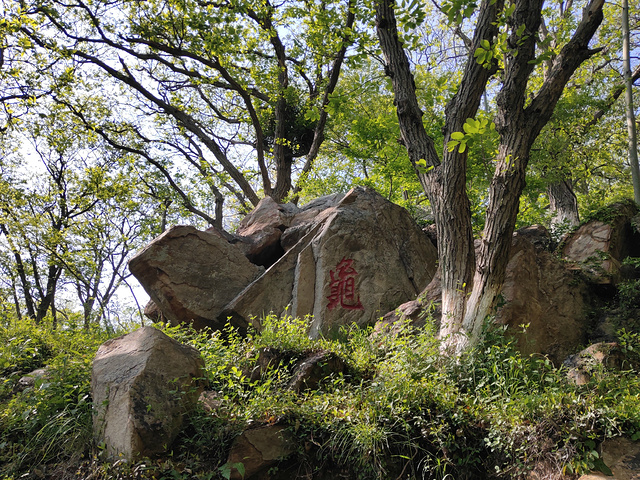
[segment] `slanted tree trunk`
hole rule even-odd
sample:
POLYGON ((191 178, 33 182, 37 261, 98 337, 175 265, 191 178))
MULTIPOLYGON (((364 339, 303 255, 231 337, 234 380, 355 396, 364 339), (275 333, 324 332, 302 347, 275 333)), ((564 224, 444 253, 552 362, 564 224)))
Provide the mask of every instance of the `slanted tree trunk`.
MULTIPOLYGON (((521 192, 525 185, 525 176, 531 147, 543 127, 549 120, 567 82, 577 67, 596 51, 588 50, 588 43, 602 21, 603 0, 591 0, 573 37, 556 56, 542 86, 526 107, 527 83, 535 65, 536 33, 540 25, 543 0, 515 0, 515 9, 508 21, 510 33, 502 88, 497 99, 498 110, 496 124, 500 139, 496 170, 491 185, 484 232, 478 257, 474 256, 469 201, 466 192, 466 152, 444 150, 441 161, 424 128, 408 61, 398 36, 392 0, 379 0, 376 6, 377 32, 386 62, 386 70, 392 81, 402 138, 425 191, 431 202, 437 225, 439 258, 442 275, 442 318, 441 333, 444 351, 456 353, 478 341, 484 320, 494 307, 503 285, 521 192), (422 160, 427 164, 426 172, 417 167, 422 160)), ((479 65, 473 56, 482 40, 493 41, 497 35, 497 19, 504 6, 504 2, 488 0, 482 2, 477 15, 473 43, 462 80, 457 93, 445 110, 444 145, 448 143, 453 132, 461 132, 466 119, 475 116, 488 79, 496 69, 496 64, 479 65)))

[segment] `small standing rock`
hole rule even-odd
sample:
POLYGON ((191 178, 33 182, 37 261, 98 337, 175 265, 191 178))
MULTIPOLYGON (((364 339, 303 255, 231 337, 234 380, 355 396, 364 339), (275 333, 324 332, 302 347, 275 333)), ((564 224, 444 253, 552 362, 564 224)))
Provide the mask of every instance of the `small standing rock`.
POLYGON ((268 425, 246 430, 235 439, 230 451, 227 464, 230 468, 230 478, 234 480, 248 480, 258 473, 264 471, 278 461, 286 458, 294 452, 293 443, 287 434, 284 425, 268 425))
POLYGON ((179 343, 153 327, 142 327, 134 332, 108 341, 99 348, 93 363, 91 387, 94 407, 93 418, 94 437, 97 443, 104 445, 109 456, 122 456, 128 460, 141 456, 149 456, 164 452, 177 436, 182 425, 183 414, 193 407, 200 393, 199 380, 203 374, 204 363, 197 349, 179 343))

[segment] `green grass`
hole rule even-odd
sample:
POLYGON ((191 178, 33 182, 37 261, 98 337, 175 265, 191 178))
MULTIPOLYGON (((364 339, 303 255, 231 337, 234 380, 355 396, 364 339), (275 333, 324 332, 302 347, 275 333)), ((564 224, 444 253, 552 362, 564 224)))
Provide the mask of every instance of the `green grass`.
MULTIPOLYGON (((522 478, 532 469, 570 473, 604 468, 597 453, 597 445, 606 438, 622 435, 640 438, 640 382, 637 371, 631 368, 621 371, 594 370, 589 385, 574 386, 546 358, 521 356, 501 330, 488 330, 482 344, 456 361, 441 358, 433 326, 416 331, 407 326, 396 336, 373 335, 370 329, 345 328, 337 340, 310 340, 306 335, 308 320, 268 317, 262 331, 242 338, 229 326, 224 332, 198 333, 183 328, 161 327, 167 334, 200 350, 205 360, 207 379, 221 405, 214 413, 199 409, 191 414, 181 435, 164 458, 144 459, 132 465, 105 462, 91 438, 90 366, 97 347, 112 335, 100 330, 55 330, 10 318, 0 320, 1 385, 0 396, 0 478, 124 478, 222 479, 227 475, 227 452, 235 436, 249 425, 278 423, 286 426, 297 447, 292 457, 275 468, 284 471, 293 464, 298 472, 341 471, 355 479, 420 478, 439 479, 522 478), (330 352, 344 361, 345 369, 324 379, 318 388, 297 394, 286 389, 297 361, 311 352, 330 352), (11 392, 20 374, 45 365, 50 369, 49 376, 32 388, 16 394, 11 392), (275 361, 257 378, 250 375, 263 348, 278 353, 275 361)), ((640 336, 624 332, 621 341, 631 365, 637 365, 640 336)))

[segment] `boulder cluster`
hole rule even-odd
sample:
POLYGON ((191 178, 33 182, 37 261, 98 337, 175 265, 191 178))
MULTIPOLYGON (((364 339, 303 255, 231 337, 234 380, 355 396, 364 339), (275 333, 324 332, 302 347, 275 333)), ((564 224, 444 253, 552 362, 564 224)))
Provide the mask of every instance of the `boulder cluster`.
MULTIPOLYGON (((261 328, 261 319, 268 314, 310 318, 309 336, 333 335, 344 325, 375 326, 376 333, 392 333, 398 321, 408 321, 419 327, 427 317, 438 323, 439 277, 435 244, 415 223, 408 212, 367 188, 355 188, 346 194, 323 197, 300 208, 291 204, 279 205, 267 197, 242 222, 234 235, 214 228, 202 231, 186 226, 176 226, 164 232, 130 261, 130 268, 152 299, 146 310, 148 317, 176 325, 186 323, 197 329, 221 329, 230 323, 241 331, 261 328)), ((542 226, 527 227, 514 233, 502 302, 495 313, 496 323, 506 325, 523 354, 545 354, 556 366, 565 362, 575 383, 585 382, 592 362, 616 362, 616 346, 607 335, 607 327, 586 320, 590 301, 626 277, 622 260, 628 256, 640 256, 640 235, 630 224, 640 223, 635 206, 620 204, 612 221, 589 221, 556 245, 548 231, 542 226), (581 347, 596 340, 601 342, 576 355, 581 347)), ((215 408, 216 398, 203 391, 203 362, 196 350, 179 344, 156 329, 144 327, 130 334, 108 342, 99 349, 93 368, 94 430, 97 442, 104 444, 108 454, 133 458, 166 450, 178 433, 184 415, 200 396, 204 408, 215 408)), ((237 438, 230 451, 229 465, 242 462, 246 479, 291 451, 290 441, 281 435, 282 428, 275 425, 248 430, 237 438)), ((316 387, 324 377, 345 367, 338 359, 317 353, 296 365, 290 389, 297 392, 316 387)), ((246 376, 259 376, 277 353, 261 350, 256 369, 246 376)))

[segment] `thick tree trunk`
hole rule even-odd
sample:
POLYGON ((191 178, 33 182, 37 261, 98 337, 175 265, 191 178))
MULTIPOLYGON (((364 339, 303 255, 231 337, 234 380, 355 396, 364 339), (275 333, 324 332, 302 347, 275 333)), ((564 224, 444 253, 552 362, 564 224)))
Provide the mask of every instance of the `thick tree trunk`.
POLYGON ((581 63, 596 52, 588 49, 588 44, 603 18, 602 8, 605 0, 592 0, 583 13, 583 17, 572 38, 563 48, 553 62, 552 68, 540 89, 526 108, 527 81, 532 71, 535 55, 535 32, 540 28, 542 1, 517 0, 512 20, 513 31, 508 41, 513 53, 508 56, 504 84, 497 98, 498 112, 496 119, 497 129, 501 137, 498 156, 498 164, 491 185, 485 225, 474 278, 473 290, 469 299, 462 328, 467 334, 462 344, 456 346, 457 352, 476 343, 480 338, 483 323, 495 307, 503 285, 521 193, 525 185, 526 170, 531 146, 551 116, 567 82, 581 63), (524 37, 518 36, 515 29, 524 24, 524 37))
POLYGON ((472 292, 469 298, 462 327, 467 337, 461 337, 463 342, 455 346, 459 353, 470 344, 475 344, 480 338, 483 324, 494 308, 503 286, 509 257, 512 238, 518 210, 520 196, 525 185, 525 175, 531 141, 517 129, 504 138, 499 150, 497 167, 490 188, 489 205, 487 211, 487 219, 478 255, 472 292))
POLYGON ((579 218, 577 197, 574 192, 571 179, 564 179, 548 185, 547 192, 550 203, 550 209, 553 214, 551 221, 551 227, 553 231, 562 231, 579 225, 579 218))
MULTIPOLYGON (((386 73, 391 77, 402 138, 414 168, 429 199, 435 216, 438 239, 439 266, 442 274, 442 318, 441 335, 444 339, 444 349, 455 342, 463 320, 467 296, 471 288, 475 263, 469 199, 466 192, 466 173, 467 151, 460 153, 457 148, 452 151, 445 150, 441 162, 433 141, 426 133, 422 120, 422 113, 415 94, 415 85, 407 57, 398 36, 393 1, 381 0, 376 5, 377 32, 386 62, 386 73)), ((462 131, 467 118, 475 117, 487 81, 497 66, 493 65, 489 68, 472 61, 467 64, 460 87, 446 109, 445 146, 453 132, 462 131)), ((492 41, 497 34, 497 16, 503 5, 502 1, 488 1, 483 2, 478 13, 477 28, 473 39, 472 52, 477 48, 482 40, 492 41)))
MULTIPOLYGON (((484 233, 474 274, 474 255, 468 198, 466 194, 466 154, 458 151, 445 152, 441 163, 423 126, 409 64, 398 37, 392 0, 379 0, 376 6, 377 32, 386 62, 387 73, 392 80, 402 138, 422 184, 431 202, 436 219, 443 292, 442 298, 443 316, 441 331, 444 350, 458 352, 479 339, 483 322, 494 307, 502 289, 520 197, 525 184, 525 176, 531 145, 550 118, 566 83, 579 65, 594 52, 588 49, 588 43, 602 20, 602 6, 605 0, 593 0, 585 11, 573 37, 554 59, 541 88, 526 108, 527 84, 535 64, 536 33, 540 25, 543 0, 516 0, 513 13, 508 20, 510 32, 503 86, 497 98, 498 112, 496 123, 501 139, 496 170, 491 186, 484 233), (425 161, 426 172, 417 167, 425 161)), ((482 3, 476 21, 476 29, 470 54, 458 92, 446 108, 445 146, 454 132, 461 131, 466 118, 475 116, 483 91, 495 65, 484 66, 477 63, 473 55, 483 39, 492 43, 497 34, 497 15, 502 9, 503 3, 490 0, 482 3)))

